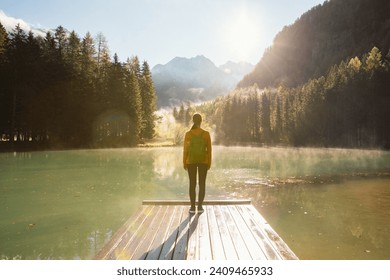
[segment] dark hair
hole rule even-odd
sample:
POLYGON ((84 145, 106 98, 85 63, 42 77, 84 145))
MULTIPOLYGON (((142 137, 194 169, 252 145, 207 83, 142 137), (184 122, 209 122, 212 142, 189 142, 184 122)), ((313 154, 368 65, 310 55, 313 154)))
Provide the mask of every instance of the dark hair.
POLYGON ((199 128, 202 121, 202 118, 200 114, 197 113, 193 115, 193 123, 194 123, 192 127, 191 128, 191 129, 198 128, 199 128))

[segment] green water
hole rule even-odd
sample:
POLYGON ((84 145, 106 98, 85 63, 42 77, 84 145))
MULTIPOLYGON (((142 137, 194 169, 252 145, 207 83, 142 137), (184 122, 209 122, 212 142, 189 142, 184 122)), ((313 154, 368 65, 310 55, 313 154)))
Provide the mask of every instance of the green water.
MULTIPOLYGON (((91 259, 138 207, 144 199, 188 199, 187 175, 181 166, 181 148, 138 148, 124 149, 65 151, 0 154, 0 259, 91 259)), ((390 259, 390 153, 381 151, 325 149, 261 148, 215 147, 213 152, 214 160, 212 168, 209 172, 206 199, 251 198, 255 206, 301 259, 390 259)))

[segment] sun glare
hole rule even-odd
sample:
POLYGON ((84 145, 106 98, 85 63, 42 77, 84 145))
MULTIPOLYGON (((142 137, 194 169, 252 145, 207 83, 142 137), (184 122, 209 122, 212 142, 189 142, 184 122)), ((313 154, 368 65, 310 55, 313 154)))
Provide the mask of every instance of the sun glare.
POLYGON ((259 45, 261 38, 261 33, 260 26, 257 20, 251 18, 247 12, 243 11, 235 18, 232 18, 226 28, 225 32, 227 47, 232 54, 239 60, 249 60, 255 51, 257 54, 259 50, 259 45))

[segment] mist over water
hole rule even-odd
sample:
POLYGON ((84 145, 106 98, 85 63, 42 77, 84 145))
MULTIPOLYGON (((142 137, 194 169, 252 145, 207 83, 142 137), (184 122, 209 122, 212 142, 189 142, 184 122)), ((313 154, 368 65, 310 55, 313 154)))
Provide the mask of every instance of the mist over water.
MULTIPOLYGON (((14 153, 0 154, 0 256, 4 259, 91 259, 141 204, 144 199, 188 199, 188 177, 182 166, 182 151, 180 147, 167 148, 151 148, 88 150, 52 152, 14 153)), ((213 165, 208 175, 206 199, 222 199, 251 198, 252 202, 301 259, 390 259, 390 230, 388 224, 390 216, 390 152, 367 150, 271 148, 218 147, 213 150, 213 165)))

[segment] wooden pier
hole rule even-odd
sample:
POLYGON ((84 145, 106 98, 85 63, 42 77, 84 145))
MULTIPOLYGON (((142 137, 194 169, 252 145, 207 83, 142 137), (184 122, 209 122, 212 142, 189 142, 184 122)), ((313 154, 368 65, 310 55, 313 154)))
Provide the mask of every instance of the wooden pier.
POLYGON ((205 211, 201 214, 189 214, 189 201, 144 201, 142 207, 115 233, 113 237, 96 256, 95 259, 146 260, 230 260, 287 259, 299 259, 248 200, 230 201, 223 200, 221 201, 205 201, 203 207, 205 211))

